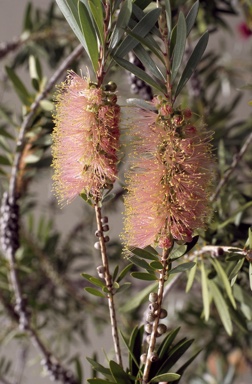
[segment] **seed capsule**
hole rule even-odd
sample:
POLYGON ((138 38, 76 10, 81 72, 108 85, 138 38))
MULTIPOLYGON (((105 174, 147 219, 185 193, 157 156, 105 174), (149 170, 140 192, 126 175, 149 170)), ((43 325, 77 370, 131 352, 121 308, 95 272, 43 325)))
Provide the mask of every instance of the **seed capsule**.
POLYGON ((111 92, 115 92, 117 88, 117 86, 115 82, 111 81, 108 83, 109 91, 111 92))
POLYGON ((108 225, 104 225, 102 228, 103 232, 105 232, 109 231, 109 226, 108 225))
POLYGON ((158 356, 156 352, 153 352, 151 356, 150 357, 150 361, 152 362, 156 362, 158 360, 158 356))
POLYGON ((105 243, 109 242, 110 239, 109 236, 105 236, 104 239, 105 243))
POLYGON ((97 237, 101 237, 102 233, 100 232, 102 231, 96 230, 95 235, 97 237))
POLYGON ((154 313, 148 312, 146 316, 146 320, 149 322, 153 322, 155 320, 156 316, 154 313))
POLYGON ((153 303, 157 301, 158 297, 158 294, 155 292, 151 292, 149 295, 149 301, 153 303))
POLYGON ((146 353, 145 353, 141 355, 140 358, 141 363, 144 364, 146 363, 147 355, 146 353))
POLYGON ((157 331, 159 335, 160 335, 164 334, 167 330, 167 326, 164 324, 159 324, 157 328, 157 331))
POLYGON ((163 319, 167 317, 167 310, 166 310, 163 308, 161 308, 160 315, 160 319, 163 319))
POLYGON ((158 306, 157 302, 156 302, 149 304, 148 308, 150 312, 153 312, 157 310, 158 306))
POLYGON ((97 269, 98 276, 101 278, 104 278, 104 274, 105 270, 104 266, 100 265, 102 266, 98 266, 97 269))
POLYGON ((151 334, 152 330, 152 324, 148 323, 146 325, 145 323, 144 329, 147 334, 151 334))
POLYGON ((94 248, 98 250, 100 250, 101 249, 100 242, 97 242, 94 244, 94 248))
POLYGON ((107 216, 103 216, 105 217, 101 218, 101 223, 104 224, 108 223, 108 217, 107 216))

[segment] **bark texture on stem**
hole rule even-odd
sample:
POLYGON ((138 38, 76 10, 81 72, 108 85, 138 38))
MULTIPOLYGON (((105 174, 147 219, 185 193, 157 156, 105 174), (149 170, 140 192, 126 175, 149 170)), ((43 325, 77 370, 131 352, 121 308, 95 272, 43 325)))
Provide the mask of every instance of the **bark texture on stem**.
POLYGON ((147 384, 149 381, 149 375, 151 367, 152 362, 152 358, 155 354, 156 342, 157 329, 159 324, 161 308, 163 299, 164 291, 164 286, 165 282, 167 279, 167 272, 168 266, 169 250, 164 249, 161 261, 163 265, 163 269, 160 272, 158 288, 158 297, 157 301, 158 307, 156 311, 156 315, 155 319, 153 323, 152 331, 150 336, 150 340, 148 349, 146 363, 144 368, 142 384, 147 384))
POLYGON ((100 249, 103 267, 104 267, 104 277, 106 285, 108 292, 107 294, 109 311, 112 331, 112 335, 114 346, 116 357, 118 364, 122 366, 122 360, 120 347, 118 330, 117 323, 114 301, 113 284, 111 275, 110 275, 108 259, 106 248, 106 243, 103 231, 101 208, 96 203, 95 207, 96 221, 97 225, 97 229, 101 235, 99 238, 100 249))

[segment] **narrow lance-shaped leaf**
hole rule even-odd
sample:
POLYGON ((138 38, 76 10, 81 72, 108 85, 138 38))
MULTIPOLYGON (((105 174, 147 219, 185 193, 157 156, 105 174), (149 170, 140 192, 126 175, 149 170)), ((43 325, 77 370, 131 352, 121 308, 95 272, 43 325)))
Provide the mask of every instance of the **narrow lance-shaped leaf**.
POLYGON ((120 66, 129 71, 135 75, 140 79, 144 81, 151 86, 162 93, 165 93, 166 91, 165 87, 162 85, 160 85, 146 73, 141 69, 129 62, 123 59, 118 57, 114 57, 114 59, 120 66))
POLYGON ((165 78, 155 62, 152 59, 149 53, 140 45, 138 45, 138 46, 134 48, 134 52, 139 59, 145 67, 146 68, 152 73, 152 75, 156 77, 160 82, 164 82, 165 78))
POLYGON ((197 258, 195 261, 195 265, 191 268, 188 274, 188 279, 186 287, 186 292, 187 294, 190 290, 193 284, 195 278, 197 267, 197 258))
POLYGON ((170 382, 172 382, 179 379, 180 377, 180 375, 176 373, 166 373, 164 374, 163 374, 156 376, 151 379, 151 382, 156 383, 158 383, 165 380, 165 381, 170 382))
POLYGON ((236 304, 233 295, 230 283, 226 274, 220 263, 219 264, 218 260, 212 260, 212 264, 213 264, 216 271, 222 281, 227 294, 234 308, 236 309, 236 304))
POLYGON ((185 49, 186 37, 186 23, 185 18, 182 12, 180 12, 178 20, 176 35, 176 41, 175 46, 173 52, 172 60, 171 75, 171 81, 173 82, 179 70, 182 60, 185 49))
MULTIPOLYGON (((161 10, 157 8, 147 13, 137 24, 133 29, 132 32, 133 32, 141 37, 144 37, 149 33, 156 23, 160 14, 161 10)), ((133 50, 135 46, 139 44, 137 40, 136 40, 130 36, 127 36, 126 38, 115 52, 115 56, 123 58, 129 51, 133 50)))
POLYGON ((212 296, 222 322, 227 333, 230 335, 232 334, 232 323, 228 308, 226 303, 219 289, 215 283, 213 281, 209 280, 209 286, 211 290, 212 296))
POLYGON ((89 6, 94 20, 96 25, 101 45, 104 45, 104 25, 103 6, 103 2, 100 0, 88 0, 89 6))
POLYGON ((87 52, 91 61, 93 67, 95 72, 97 71, 98 67, 98 47, 96 35, 92 22, 90 15, 85 5, 79 0, 78 1, 78 12, 80 25, 83 35, 84 36, 87 48, 87 52))
POLYGON ((82 33, 79 20, 77 4, 78 0, 56 0, 57 3, 60 9, 76 36, 84 48, 87 53, 88 51, 85 39, 82 33))
POLYGON ((252 291, 252 264, 250 261, 249 266, 249 274, 250 288, 252 291))
POLYGON ((186 17, 187 35, 188 36, 190 32, 193 27, 194 23, 195 23, 198 12, 199 6, 199 1, 197 0, 193 5, 188 13, 186 17))
POLYGON ((111 36, 109 49, 113 49, 120 40, 124 33, 129 21, 132 11, 132 1, 130 0, 125 0, 123 3, 118 16, 117 21, 111 36))
POLYGON ((166 16, 167 26, 169 33, 171 32, 172 28, 172 18, 171 9, 170 0, 165 0, 164 5, 165 3, 165 8, 166 16))
POLYGON ((203 54, 207 46, 209 36, 207 31, 204 35, 203 34, 194 49, 187 63, 178 83, 177 88, 175 92, 175 98, 177 97, 185 85, 192 75, 195 69, 200 61, 203 54))
POLYGON ((205 269, 204 263, 202 260, 201 267, 201 274, 202 292, 202 296, 204 311, 205 320, 208 321, 210 312, 210 301, 208 287, 208 281, 205 269))
POLYGON ((195 262, 187 262, 182 264, 181 264, 174 268, 169 271, 169 274, 173 274, 183 272, 188 270, 194 267, 195 266, 195 262))
POLYGON ((29 106, 31 103, 31 96, 23 83, 12 68, 8 67, 6 67, 6 71, 8 76, 12 83, 16 91, 18 96, 24 105, 29 106))

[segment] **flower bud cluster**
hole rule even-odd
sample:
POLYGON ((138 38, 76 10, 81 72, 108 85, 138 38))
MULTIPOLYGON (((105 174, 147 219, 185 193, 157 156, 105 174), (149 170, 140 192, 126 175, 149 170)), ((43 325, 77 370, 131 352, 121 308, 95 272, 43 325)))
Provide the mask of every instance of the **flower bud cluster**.
POLYGON ((17 203, 17 199, 10 199, 6 191, 3 196, 1 208, 1 219, 0 223, 1 235, 1 246, 3 251, 6 252, 10 248, 15 252, 19 247, 19 206, 17 203))
MULTIPOLYGON (((105 217, 101 218, 102 228, 101 230, 96 230, 95 235, 97 238, 103 237, 105 243, 109 242, 110 241, 110 237, 108 235, 104 236, 104 232, 108 232, 109 231, 108 218, 107 216, 103 216, 105 217)), ((94 248, 98 250, 102 249, 101 248, 101 246, 100 241, 98 241, 94 243, 94 248)))
POLYGON ((41 360, 41 364, 49 374, 51 381, 60 381, 65 384, 77 384, 77 382, 73 374, 70 370, 67 370, 63 367, 57 362, 53 362, 51 357, 50 355, 45 359, 41 360))

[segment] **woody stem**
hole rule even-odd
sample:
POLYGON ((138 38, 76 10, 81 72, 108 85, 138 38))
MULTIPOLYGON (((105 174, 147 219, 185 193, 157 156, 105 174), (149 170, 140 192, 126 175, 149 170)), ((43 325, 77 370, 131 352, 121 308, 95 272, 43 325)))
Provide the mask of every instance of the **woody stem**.
POLYGON ((156 342, 157 329, 159 324, 160 316, 161 309, 162 305, 164 290, 164 285, 167 278, 168 261, 169 255, 169 250, 165 249, 164 248, 161 261, 163 265, 163 267, 160 271, 158 289, 158 294, 157 303, 158 307, 155 313, 156 315, 155 319, 153 323, 152 331, 150 336, 150 340, 148 349, 146 363, 144 368, 142 384, 147 384, 149 381, 149 375, 151 367, 152 362, 152 358, 155 352, 156 342))
POLYGON ((97 229, 100 235, 99 238, 100 249, 103 267, 104 269, 104 279, 106 284, 108 304, 110 317, 112 331, 112 335, 116 357, 118 364, 122 366, 122 360, 120 347, 118 330, 117 323, 115 307, 114 302, 114 298, 113 285, 112 278, 109 271, 109 266, 104 234, 103 231, 102 221, 101 208, 99 207, 97 202, 95 205, 95 213, 96 217, 97 229))

